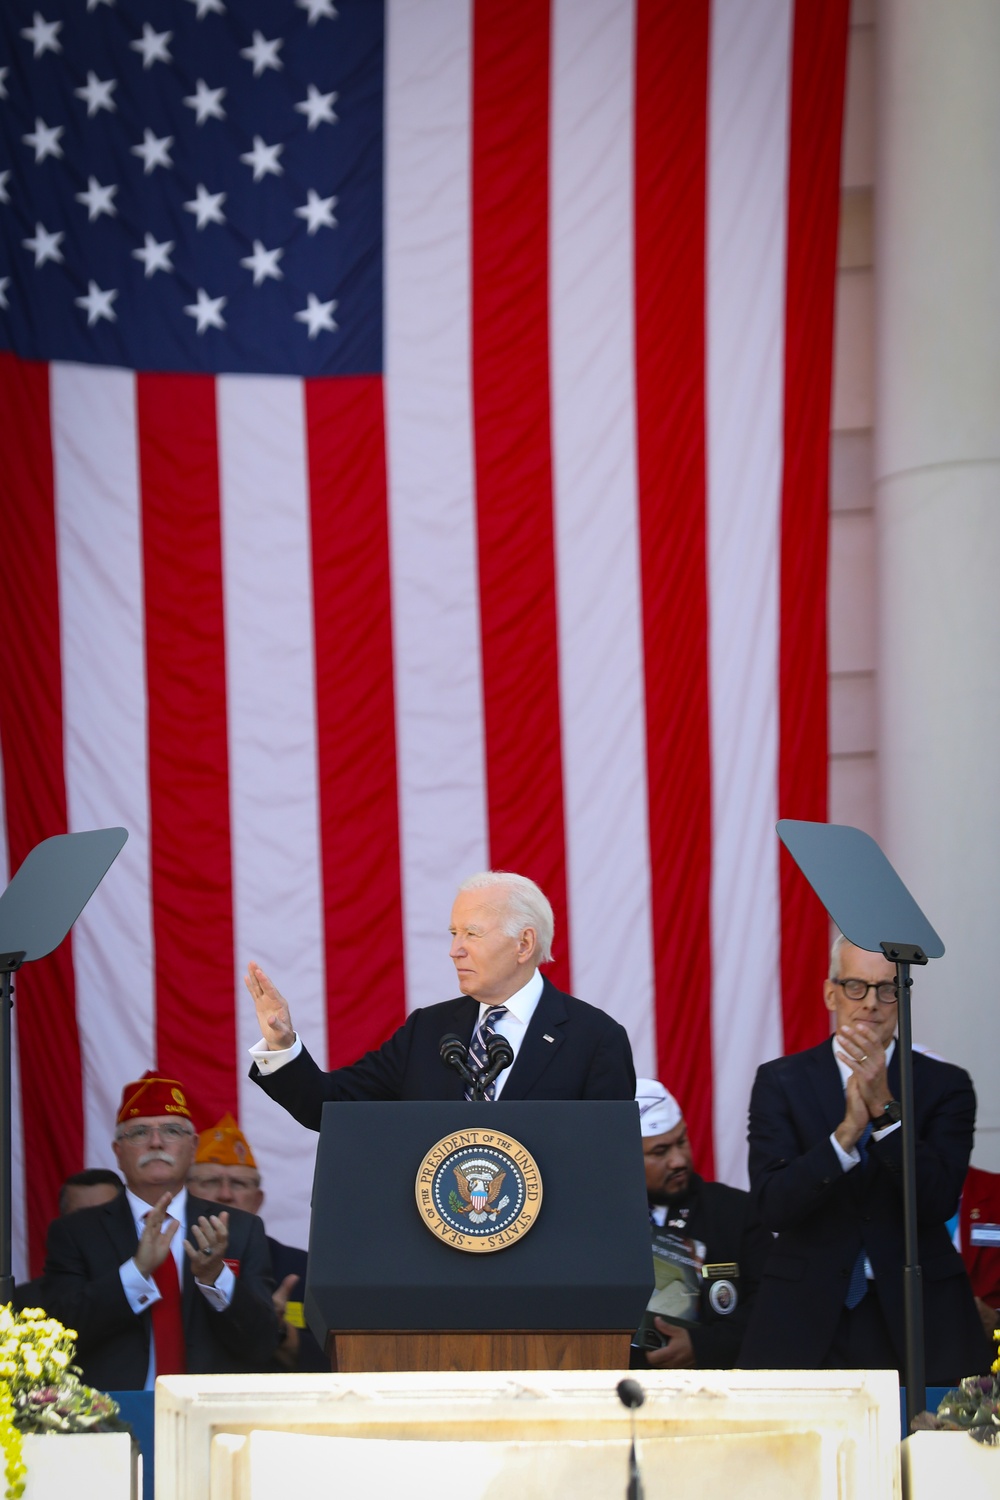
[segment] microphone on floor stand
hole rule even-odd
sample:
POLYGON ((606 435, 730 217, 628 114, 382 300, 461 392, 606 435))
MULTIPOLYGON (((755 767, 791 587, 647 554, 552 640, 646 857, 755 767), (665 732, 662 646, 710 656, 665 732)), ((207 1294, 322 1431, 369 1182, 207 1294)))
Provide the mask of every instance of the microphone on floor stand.
POLYGON ((630 1412, 631 1439, 626 1500, 643 1500, 643 1487, 636 1454, 635 1431, 635 1411, 644 1403, 645 1393, 638 1382, 629 1378, 620 1381, 616 1388, 618 1396, 622 1403, 630 1412))

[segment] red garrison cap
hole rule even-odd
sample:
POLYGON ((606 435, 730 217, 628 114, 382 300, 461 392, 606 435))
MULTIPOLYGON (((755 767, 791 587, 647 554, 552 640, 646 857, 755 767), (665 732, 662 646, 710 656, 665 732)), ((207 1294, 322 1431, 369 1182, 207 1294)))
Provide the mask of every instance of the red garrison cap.
POLYGON ((124 1087, 117 1119, 119 1124, 138 1117, 154 1118, 168 1116, 177 1116, 193 1120, 184 1090, 178 1080, 161 1077, 153 1070, 147 1070, 140 1080, 129 1083, 124 1087))

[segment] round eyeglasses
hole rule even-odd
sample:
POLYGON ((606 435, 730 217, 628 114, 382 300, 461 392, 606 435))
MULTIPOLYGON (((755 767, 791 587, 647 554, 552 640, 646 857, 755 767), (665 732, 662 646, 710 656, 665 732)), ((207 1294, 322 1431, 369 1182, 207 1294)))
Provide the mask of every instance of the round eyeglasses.
POLYGON ((853 1001, 860 1001, 867 998, 868 991, 874 989, 878 1001, 883 1004, 897 1004, 897 996, 896 985, 894 981, 887 981, 867 983, 859 978, 846 978, 831 981, 843 988, 846 997, 853 1001))

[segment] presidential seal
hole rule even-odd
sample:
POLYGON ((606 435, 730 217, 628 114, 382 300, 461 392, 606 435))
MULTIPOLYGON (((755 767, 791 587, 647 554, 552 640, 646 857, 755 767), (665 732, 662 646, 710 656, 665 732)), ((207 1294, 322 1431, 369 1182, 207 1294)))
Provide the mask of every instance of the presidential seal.
POLYGON ((459 1131, 438 1141, 421 1161, 415 1184, 417 1206, 424 1223, 439 1239, 459 1250, 478 1253, 502 1250, 526 1234, 536 1221, 542 1198, 542 1183, 536 1162, 522 1144, 501 1132, 477 1128, 459 1131))

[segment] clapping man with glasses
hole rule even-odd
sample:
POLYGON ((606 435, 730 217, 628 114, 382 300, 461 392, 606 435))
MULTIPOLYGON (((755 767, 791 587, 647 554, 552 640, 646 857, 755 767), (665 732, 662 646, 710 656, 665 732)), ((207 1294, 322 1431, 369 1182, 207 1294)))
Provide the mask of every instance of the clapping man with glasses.
MULTIPOLYGON (((831 1039, 807 1051, 767 1062, 758 1069, 750 1101, 749 1168, 751 1190, 760 1219, 774 1236, 741 1352, 742 1366, 777 1368, 904 1368, 902 1167, 895 969, 882 954, 861 949, 837 936, 823 995, 835 1029, 831 1039)), ((921 1052, 914 1052, 914 1113, 920 1260, 923 1279, 927 1384, 948 1385, 987 1366, 988 1352, 965 1269, 945 1227, 956 1208, 972 1149, 976 1101, 971 1080, 965 1070, 921 1052)))
POLYGON ((87 1382, 103 1390, 151 1389, 157 1375, 175 1373, 250 1373, 266 1368, 278 1344, 279 1322, 273 1307, 270 1259, 260 1218, 236 1208, 219 1212, 219 1205, 190 1196, 184 1184, 199 1140, 181 1083, 149 1072, 124 1088, 113 1146, 127 1191, 110 1202, 52 1221, 40 1295, 47 1311, 78 1332, 78 1359, 87 1382))

